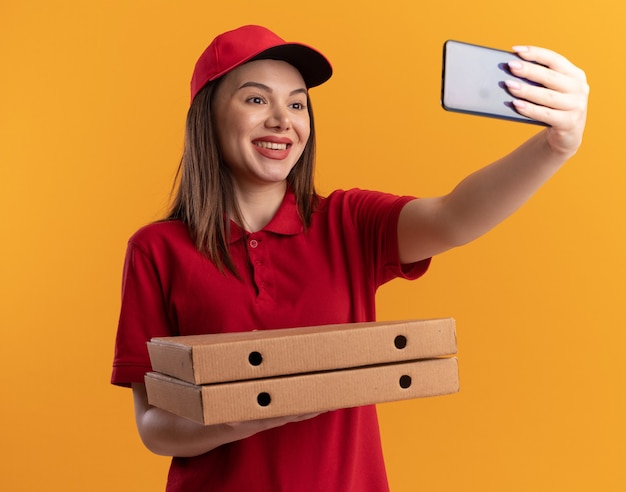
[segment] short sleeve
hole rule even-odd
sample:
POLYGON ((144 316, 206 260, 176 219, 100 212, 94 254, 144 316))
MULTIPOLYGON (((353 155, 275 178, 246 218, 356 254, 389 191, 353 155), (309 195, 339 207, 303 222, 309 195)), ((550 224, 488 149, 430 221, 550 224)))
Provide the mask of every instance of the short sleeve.
POLYGON ((409 196, 401 196, 385 193, 354 189, 346 192, 346 197, 350 205, 352 217, 359 232, 361 244, 364 249, 366 263, 374 266, 375 283, 379 286, 395 278, 402 278, 412 280, 421 277, 428 269, 431 259, 426 259, 410 264, 400 264, 398 237, 397 229, 401 210, 408 203, 416 198, 409 196))
POLYGON ((172 332, 165 305, 163 291, 157 269, 149 254, 131 240, 128 246, 124 264, 122 288, 122 297, 119 321, 115 345, 115 352, 111 382, 116 385, 127 386, 135 382, 143 382, 145 373, 151 370, 151 366, 146 343, 153 337, 170 336, 172 332))

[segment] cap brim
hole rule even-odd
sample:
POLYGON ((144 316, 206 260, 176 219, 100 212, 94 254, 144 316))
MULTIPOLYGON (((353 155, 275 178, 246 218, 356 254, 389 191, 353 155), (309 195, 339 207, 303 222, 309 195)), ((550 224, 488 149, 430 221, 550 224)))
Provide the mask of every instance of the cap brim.
POLYGON ((286 61, 295 67, 301 74, 308 89, 320 85, 329 79, 332 75, 332 67, 329 61, 320 53, 312 48, 302 44, 292 43, 285 44, 269 48, 252 57, 249 61, 264 59, 272 59, 286 61))

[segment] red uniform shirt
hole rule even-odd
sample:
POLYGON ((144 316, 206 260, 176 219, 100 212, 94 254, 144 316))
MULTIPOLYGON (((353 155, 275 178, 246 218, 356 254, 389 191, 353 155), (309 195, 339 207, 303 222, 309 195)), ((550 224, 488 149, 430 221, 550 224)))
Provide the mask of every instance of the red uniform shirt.
MULTIPOLYGON (((417 278, 428 269, 429 260, 403 267, 398 262, 397 223, 400 210, 411 198, 358 190, 336 192, 321 200, 306 231, 298 215, 293 194, 288 192, 276 215, 263 230, 244 236, 242 230, 232 224, 231 254, 242 279, 221 272, 194 247, 185 225, 178 221, 154 223, 139 230, 129 241, 124 270, 122 302, 112 380, 113 384, 124 385, 143 381, 144 374, 151 369, 145 342, 153 337, 268 329, 375 320, 375 292, 380 285, 396 277, 417 278)), ((269 430, 193 458, 173 458, 168 481, 168 490, 173 491, 338 492, 388 491, 374 405, 325 413, 313 419, 269 430)))

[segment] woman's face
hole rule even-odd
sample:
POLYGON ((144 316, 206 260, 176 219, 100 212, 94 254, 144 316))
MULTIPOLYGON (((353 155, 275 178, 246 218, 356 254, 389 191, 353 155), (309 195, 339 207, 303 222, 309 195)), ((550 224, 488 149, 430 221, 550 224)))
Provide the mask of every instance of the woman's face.
POLYGON ((218 140, 223 159, 230 169, 235 185, 242 190, 253 191, 269 185, 284 183, 289 173, 301 156, 310 135, 310 122, 307 104, 307 90, 299 71, 286 62, 274 60, 258 60, 242 65, 226 75, 217 90, 214 102, 214 116, 218 140))

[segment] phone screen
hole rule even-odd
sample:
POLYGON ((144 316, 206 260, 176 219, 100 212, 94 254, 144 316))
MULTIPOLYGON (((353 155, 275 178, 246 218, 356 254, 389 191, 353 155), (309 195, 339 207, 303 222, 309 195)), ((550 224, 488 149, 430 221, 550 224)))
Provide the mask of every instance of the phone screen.
POLYGON ((546 124, 519 114, 512 105, 513 98, 506 88, 503 81, 514 79, 523 83, 533 83, 515 76, 510 73, 507 62, 519 58, 515 53, 449 40, 444 45, 441 102, 445 110, 498 118, 541 125, 546 124))

